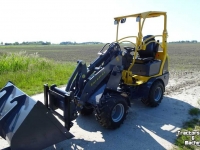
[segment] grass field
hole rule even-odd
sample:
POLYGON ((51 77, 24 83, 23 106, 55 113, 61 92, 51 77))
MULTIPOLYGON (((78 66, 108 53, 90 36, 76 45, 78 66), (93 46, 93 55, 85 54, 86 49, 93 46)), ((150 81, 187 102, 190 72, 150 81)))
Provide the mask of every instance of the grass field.
MULTIPOLYGON (((4 86, 7 81, 10 80, 12 81, 23 90, 29 94, 34 94, 42 91, 42 84, 47 83, 51 84, 54 83, 61 85, 66 84, 67 81, 75 66, 78 59, 83 60, 88 64, 96 58, 98 52, 105 44, 100 44, 98 45, 52 45, 44 46, 36 45, 20 46, 22 45, 14 46, 0 46, 0 74, 1 76, 0 87, 4 86), (14 56, 13 54, 3 55, 6 53, 11 53, 10 52, 15 54, 14 56)), ((168 48, 170 60, 169 63, 170 70, 172 75, 182 71, 190 72, 193 71, 200 71, 200 44, 168 44, 168 48)))
POLYGON ((67 80, 74 69, 75 65, 75 63, 65 62, 55 62, 55 61, 44 58, 39 57, 36 53, 32 54, 28 54, 25 52, 19 52, 17 53, 2 53, 0 56, 0 74, 1 78, 0 83, 0 87, 3 87, 6 83, 7 81, 11 81, 15 84, 26 93, 30 95, 35 94, 42 91, 43 90, 42 85, 45 83, 52 84, 56 83, 58 85, 62 85, 67 83, 67 80))
MULTIPOLYGON (((189 114, 193 116, 196 116, 197 118, 194 118, 188 121, 183 124, 183 129, 182 127, 181 132, 188 131, 192 132, 195 131, 200 131, 200 119, 198 119, 198 114, 199 115, 200 115, 200 111, 199 108, 193 108, 189 110, 189 114)), ((198 146, 190 145, 186 146, 184 145, 184 141, 189 141, 191 140, 191 136, 179 135, 176 140, 174 144, 178 146, 180 150, 191 150, 195 149, 194 150, 198 149, 198 146)), ((200 141, 200 136, 198 135, 194 135, 194 137, 196 141, 200 141)))
MULTIPOLYGON (((68 62, 75 62, 79 59, 83 60, 87 62, 91 62, 93 60, 97 57, 97 52, 103 47, 103 43, 98 45, 71 45, 67 46, 63 45, 59 45, 39 46, 0 46, 0 52, 13 52, 26 51, 28 54, 32 54, 37 52, 39 56, 43 57, 57 61, 68 62)), ((170 60, 169 64, 170 68, 170 69, 181 70, 194 70, 199 69, 200 61, 200 43, 194 44, 177 44, 171 43, 173 44, 168 44, 168 49, 170 60)))

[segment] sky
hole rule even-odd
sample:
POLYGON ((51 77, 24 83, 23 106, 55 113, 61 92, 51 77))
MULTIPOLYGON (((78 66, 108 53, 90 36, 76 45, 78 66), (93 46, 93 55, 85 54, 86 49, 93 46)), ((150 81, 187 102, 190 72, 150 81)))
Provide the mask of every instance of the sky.
MULTIPOLYGON (((47 41, 53 43, 59 43, 64 41, 81 42, 93 41, 104 42, 112 42, 115 40, 116 32, 116 27, 114 24, 114 17, 133 14, 148 11, 163 11, 167 12, 167 19, 168 41, 191 40, 196 40, 200 41, 200 16, 199 18, 200 10, 200 0, 0 0, 0 42, 12 42, 35 41, 47 41)), ((145 34, 154 34, 156 32, 162 33, 162 20, 156 20, 152 22, 144 27, 146 32, 145 34)), ((133 28, 128 28, 128 24, 132 22, 128 21, 120 26, 120 34, 122 35, 126 33, 129 35, 135 35, 135 31, 138 31, 137 26, 130 26, 133 28)), ((132 23, 137 23, 133 19, 132 23)))

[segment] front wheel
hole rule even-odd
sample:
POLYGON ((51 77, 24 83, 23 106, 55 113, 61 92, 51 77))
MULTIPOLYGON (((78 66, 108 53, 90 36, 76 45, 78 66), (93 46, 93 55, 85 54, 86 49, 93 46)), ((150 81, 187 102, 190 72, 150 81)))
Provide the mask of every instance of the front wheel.
POLYGON ((163 98, 164 91, 164 87, 161 81, 156 81, 152 86, 149 92, 149 94, 148 98, 143 98, 142 101, 144 104, 149 106, 154 107, 158 106, 161 102, 163 98))
POLYGON ((115 129, 119 127, 123 122, 125 120, 128 113, 128 107, 127 102, 125 98, 121 96, 111 96, 110 98, 106 99, 107 102, 103 104, 101 104, 100 108, 97 112, 96 110, 96 115, 97 119, 102 126, 109 129, 115 129))

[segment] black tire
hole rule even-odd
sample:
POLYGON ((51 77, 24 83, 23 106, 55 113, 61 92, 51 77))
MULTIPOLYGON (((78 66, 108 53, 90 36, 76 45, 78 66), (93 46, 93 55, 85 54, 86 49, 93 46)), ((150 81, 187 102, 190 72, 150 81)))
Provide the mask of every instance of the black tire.
POLYGON ((154 83, 153 84, 149 92, 149 94, 148 98, 142 98, 142 100, 141 100, 145 105, 149 106, 154 107, 158 106, 161 102, 163 98, 164 91, 164 87, 161 81, 157 81, 154 83))
POLYGON ((111 96, 110 98, 106 99, 107 102, 103 104, 101 104, 100 109, 96 110, 96 114, 95 114, 98 121, 102 126, 108 129, 115 129, 120 127, 120 126, 124 121, 125 120, 128 113, 128 106, 127 102, 125 98, 119 95, 120 96, 111 96))
POLYGON ((90 108, 83 106, 83 107, 79 112, 80 114, 84 116, 88 116, 92 114, 94 110, 94 109, 90 107, 90 108))

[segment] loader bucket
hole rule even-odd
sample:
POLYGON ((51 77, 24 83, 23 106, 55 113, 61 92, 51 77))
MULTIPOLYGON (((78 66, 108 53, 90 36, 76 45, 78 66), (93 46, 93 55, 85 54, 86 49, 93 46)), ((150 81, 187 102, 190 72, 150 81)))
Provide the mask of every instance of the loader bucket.
POLYGON ((73 136, 67 129, 63 127, 61 123, 52 115, 51 111, 44 106, 41 102, 33 100, 32 98, 28 96, 10 82, 8 82, 5 87, 0 90, 0 136, 5 139, 9 142, 11 150, 34 150, 43 149, 64 140, 72 138, 73 136))

